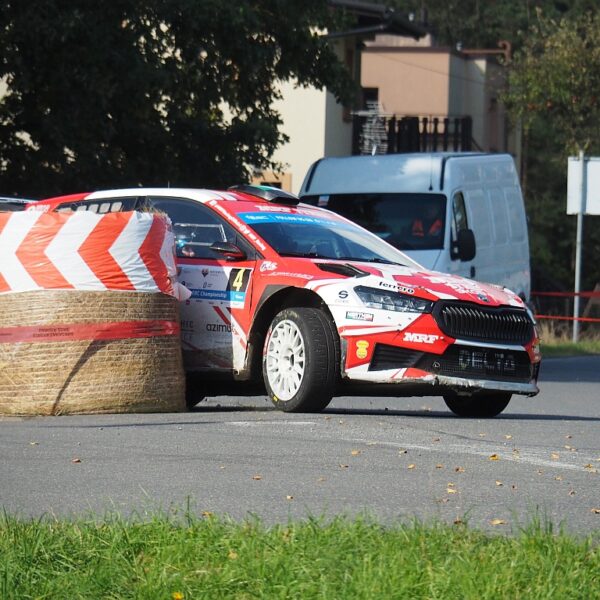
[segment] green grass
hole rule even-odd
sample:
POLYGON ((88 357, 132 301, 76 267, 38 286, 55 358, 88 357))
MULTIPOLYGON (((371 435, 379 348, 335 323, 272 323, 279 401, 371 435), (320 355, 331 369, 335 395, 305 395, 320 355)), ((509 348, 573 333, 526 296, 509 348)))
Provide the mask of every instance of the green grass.
POLYGON ((367 518, 302 521, 267 528, 258 521, 235 522, 214 516, 173 518, 159 515, 145 521, 108 517, 101 521, 26 520, 4 515, 0 520, 0 597, 8 599, 189 599, 250 598, 305 599, 490 599, 588 599, 600 597, 600 549, 592 539, 576 539, 537 522, 511 536, 492 535, 460 525, 423 524, 416 522, 385 527, 367 518))
POLYGON ((542 358, 560 357, 584 355, 596 354, 600 354, 600 341, 594 340, 586 340, 575 343, 566 341, 560 342, 544 342, 542 339, 541 348, 542 358))
POLYGON ((570 325, 563 323, 557 323, 550 321, 543 321, 538 323, 538 329, 541 341, 540 349, 544 358, 571 356, 595 354, 600 354, 600 330, 596 327, 583 328, 577 343, 572 343, 572 331, 570 325))

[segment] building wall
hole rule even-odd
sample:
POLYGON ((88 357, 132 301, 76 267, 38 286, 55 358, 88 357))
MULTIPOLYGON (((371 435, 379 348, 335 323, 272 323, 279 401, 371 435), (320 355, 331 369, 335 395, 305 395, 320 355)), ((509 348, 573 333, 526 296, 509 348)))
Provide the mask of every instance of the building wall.
POLYGON ((325 149, 327 91, 311 88, 296 88, 294 82, 282 82, 281 87, 282 99, 275 103, 275 109, 280 113, 282 121, 281 131, 289 137, 289 141, 280 147, 273 155, 273 160, 283 164, 283 173, 287 175, 283 188, 296 194, 299 190, 305 174, 311 163, 324 155, 325 149))
POLYGON ((402 47, 369 47, 362 52, 361 85, 365 88, 379 88, 379 101, 386 113, 405 115, 446 115, 449 111, 449 91, 450 59, 448 50, 421 49, 402 47))

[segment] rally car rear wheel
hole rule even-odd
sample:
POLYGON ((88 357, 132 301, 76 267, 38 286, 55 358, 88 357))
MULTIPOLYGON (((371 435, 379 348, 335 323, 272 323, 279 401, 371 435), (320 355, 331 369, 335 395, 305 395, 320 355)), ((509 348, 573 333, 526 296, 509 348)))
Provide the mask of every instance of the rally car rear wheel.
POLYGON ((267 392, 275 406, 287 412, 317 412, 325 408, 330 402, 334 392, 339 370, 339 343, 330 318, 322 310, 306 307, 284 309, 278 313, 273 320, 266 336, 263 354, 263 375, 267 392))
POLYGON ((487 418, 494 417, 501 413, 509 403, 511 398, 511 393, 491 392, 480 392, 469 396, 445 395, 444 400, 449 409, 458 416, 463 417, 487 418))

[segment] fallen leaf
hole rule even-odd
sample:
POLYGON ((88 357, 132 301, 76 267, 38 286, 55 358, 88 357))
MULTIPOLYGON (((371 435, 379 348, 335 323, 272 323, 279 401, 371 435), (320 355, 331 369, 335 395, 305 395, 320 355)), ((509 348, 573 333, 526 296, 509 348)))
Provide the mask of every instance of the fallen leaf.
POLYGON ((446 485, 449 487, 455 487, 455 484, 450 482, 446 485))
POLYGON ((361 450, 352 450, 351 453, 352 456, 357 456, 361 454, 362 453, 361 450))
POLYGON ((287 495, 286 498, 288 500, 293 500, 294 498, 295 497, 291 495, 287 495))
POLYGON ((479 433, 479 437, 484 437, 487 435, 484 433, 479 433))
POLYGON ((340 462, 339 467, 343 469, 349 468, 349 465, 345 464, 341 464, 340 462))
POLYGON ((39 445, 39 443, 34 441, 32 441, 28 443, 31 444, 29 445, 35 446, 39 445))
POLYGON ((262 478, 262 476, 257 474, 252 477, 253 480, 261 480, 262 478))
POLYGON ((463 520, 459 517, 457 517, 453 522, 454 525, 462 525, 464 524, 463 520))
POLYGON ((332 417, 330 416, 326 416, 325 415, 324 420, 331 420, 332 417))
POLYGON ((344 420, 339 420, 339 424, 344 424, 344 420))
POLYGON ((574 490, 570 490, 568 493, 568 495, 572 497, 576 495, 576 492, 574 490))
POLYGON ((498 461, 500 458, 497 454, 493 454, 489 456, 489 459, 493 461, 498 461))
POLYGON ((503 482, 497 480, 496 482, 495 480, 495 485, 499 487, 502 486, 503 486, 503 482))
POLYGON ((512 439, 513 436, 511 435, 505 435, 505 437, 504 435, 505 439, 509 440, 512 439))
POLYGON ((568 434, 569 435, 565 435, 565 438, 568 439, 572 439, 572 435, 568 434))
POLYGON ((440 438, 439 437, 433 438, 432 442, 433 441, 434 442, 440 442, 440 438))
POLYGON ((221 465, 219 468, 222 470, 224 470, 226 468, 225 465, 221 465))
POLYGON ((502 525, 506 524, 506 521, 502 519, 496 518, 497 519, 492 519, 490 522, 491 525, 495 526, 502 525))
POLYGON ((405 449, 401 449, 397 452, 399 452, 399 454, 406 454, 408 451, 405 449))
POLYGON ((416 465, 414 464, 409 464, 407 468, 410 469, 415 469, 416 465))
POLYGON ((317 481, 319 482, 323 482, 327 480, 326 479, 325 477, 319 477, 317 481))
POLYGON ((443 469, 444 467, 444 465, 440 464, 436 464, 436 467, 434 468, 439 469, 443 469))
POLYGON ((464 473, 465 471, 465 469, 464 468, 459 466, 460 467, 455 467, 454 471, 458 473, 464 473))
POLYGON ((368 446, 375 446, 379 443, 374 441, 370 441, 365 444, 368 446))
POLYGON ((173 592, 171 596, 172 600, 184 600, 184 594, 180 592, 173 592))
POLYGON ((600 508, 592 508, 591 511, 592 513, 596 514, 600 514, 600 508))
POLYGON ((452 488, 447 488, 446 492, 449 494, 456 494, 457 492, 457 490, 452 488))
POLYGON ((444 498, 437 501, 439 503, 448 503, 449 501, 449 499, 448 498, 444 498))
POLYGON ((228 558, 231 560, 235 560, 239 557, 238 556, 237 552, 230 550, 228 554, 228 558))
POLYGON ((538 475, 543 475, 544 473, 544 471, 540 469, 538 469, 537 472, 538 475))
POLYGON ((74 463, 81 463, 81 459, 79 458, 73 458, 71 462, 74 463))
POLYGON ((212 517, 214 513, 210 511, 202 511, 201 514, 202 517, 208 518, 212 517))
POLYGON ((551 452, 551 459, 554 460, 558 460, 560 457, 561 456, 557 453, 553 452, 552 454, 551 452))
POLYGON ((558 481, 561 481, 563 479, 562 476, 555 476, 554 479, 558 481))

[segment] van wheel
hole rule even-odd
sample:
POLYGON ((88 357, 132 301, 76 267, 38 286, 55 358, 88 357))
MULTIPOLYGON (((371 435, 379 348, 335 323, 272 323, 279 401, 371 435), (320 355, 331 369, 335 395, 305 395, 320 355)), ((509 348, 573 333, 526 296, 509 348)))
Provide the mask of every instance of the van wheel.
POLYGON ((499 414, 506 408, 510 401, 511 397, 510 393, 481 392, 466 396, 460 396, 453 394, 444 395, 444 400, 448 408, 456 415, 460 417, 487 418, 495 417, 499 414))
POLYGON ((339 340, 332 320, 320 309, 303 307, 285 309, 278 313, 273 320, 266 335, 263 353, 263 375, 267 393, 275 406, 286 412, 319 412, 329 404, 333 396, 338 379, 340 360, 339 340))

